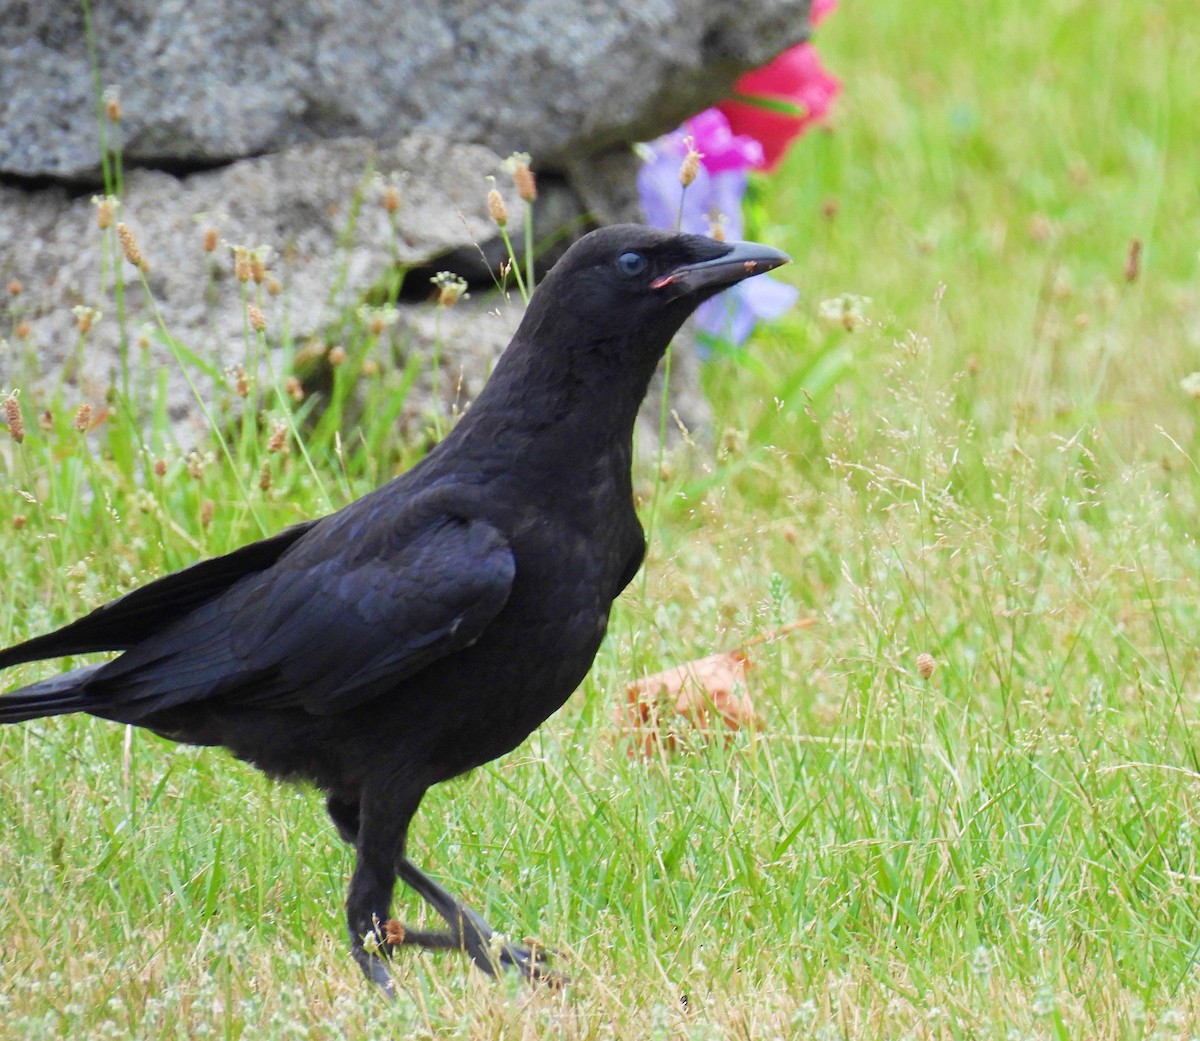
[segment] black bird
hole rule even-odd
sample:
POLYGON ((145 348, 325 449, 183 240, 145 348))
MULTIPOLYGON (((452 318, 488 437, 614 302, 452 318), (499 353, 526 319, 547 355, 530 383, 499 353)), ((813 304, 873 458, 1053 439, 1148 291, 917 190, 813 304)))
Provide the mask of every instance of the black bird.
POLYGON ((327 795, 327 809, 341 837, 357 849, 346 909, 353 955, 365 974, 391 992, 387 958, 394 943, 460 949, 489 974, 505 964, 532 978, 551 978, 541 955, 496 938, 487 923, 421 872, 406 856, 408 826, 427 789, 515 749, 583 681, 604 636, 613 601, 639 570, 646 544, 632 501, 631 444, 635 417, 657 364, 675 333, 697 305, 734 283, 787 262, 788 256, 771 248, 623 225, 596 230, 573 245, 542 282, 485 388, 450 434, 410 471, 343 509, 152 582, 65 626, 0 653, 0 666, 107 650, 121 656, 66 672, 0 697, 0 723, 77 712, 143 727, 176 741, 224 747, 274 777, 312 783, 327 795), (397 876, 421 895, 448 924, 443 932, 384 931, 397 876))

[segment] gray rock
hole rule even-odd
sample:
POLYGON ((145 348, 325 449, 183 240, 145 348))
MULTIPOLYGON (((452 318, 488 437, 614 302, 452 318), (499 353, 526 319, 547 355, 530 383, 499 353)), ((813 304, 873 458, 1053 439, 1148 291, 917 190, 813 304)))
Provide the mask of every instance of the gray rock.
MULTIPOLYGON (((651 138, 723 97, 737 75, 764 62, 806 35, 809 0, 520 0, 504 4, 465 0, 412 0, 388 5, 340 0, 302 0, 284 5, 242 0, 93 0, 99 84, 119 86, 122 112, 119 133, 127 164, 179 169, 277 151, 318 139, 355 135, 392 143, 419 129, 486 145, 502 155, 518 149, 530 152, 542 170, 561 169, 624 143, 651 138)), ((94 181, 100 162, 98 104, 80 4, 65 0, 0 0, 0 174, 94 181)))
MULTIPOLYGON (((416 134, 387 149, 361 139, 313 143, 182 179, 158 171, 132 170, 116 218, 131 227, 147 260, 150 302, 132 265, 121 259, 125 316, 121 323, 113 273, 92 199, 55 189, 32 192, 0 186, 0 277, 20 280, 24 289, 14 303, 29 335, 0 356, 0 386, 31 375, 18 366, 33 351, 42 374, 66 373, 84 397, 101 395, 113 378, 122 345, 145 341, 173 375, 169 402, 177 418, 196 413, 196 405, 159 335, 158 321, 190 351, 219 367, 240 363, 246 354, 242 285, 234 276, 233 244, 270 250, 269 273, 280 285, 278 295, 261 294, 269 345, 321 336, 400 266, 425 264, 449 251, 492 240, 496 229, 486 209, 487 176, 494 175, 514 214, 522 207, 497 156, 481 146, 453 144, 430 134, 416 134), (103 315, 88 334, 79 367, 74 363, 79 339, 74 307, 97 308, 103 315), (397 184, 402 202, 393 225, 381 202, 382 187, 397 184), (203 248, 207 230, 215 229, 220 246, 210 253, 203 248)), ((473 322, 479 357, 493 356, 510 337, 512 319, 473 322)), ((397 338, 411 335, 418 350, 425 332, 417 307, 401 307, 397 338)))
MULTIPOLYGON (((523 312, 519 295, 487 292, 491 276, 481 263, 472 272, 482 280, 466 301, 446 310, 419 299, 430 292, 429 271, 453 264, 445 258, 495 255, 495 227, 485 204, 492 175, 517 225, 523 208, 497 155, 481 146, 454 144, 429 133, 416 133, 385 149, 359 138, 309 144, 180 179, 160 171, 134 170, 127 176, 125 198, 114 218, 130 226, 148 263, 146 296, 136 269, 123 259, 117 261, 124 285, 122 322, 113 272, 114 236, 98 230, 95 200, 57 188, 33 191, 0 186, 0 280, 23 283, 4 328, 26 323, 26 336, 0 348, 0 390, 20 384, 33 395, 65 378, 77 399, 101 402, 118 377, 123 341, 127 355, 168 373, 168 408, 185 447, 205 436, 204 413, 160 331, 165 328, 189 352, 218 370, 246 363, 247 349, 243 286, 235 277, 232 245, 269 249, 269 274, 280 286, 275 296, 250 283, 251 298, 261 297, 268 346, 335 345, 344 331, 339 324, 386 284, 398 267, 415 267, 387 338, 394 354, 425 359, 402 418, 415 436, 433 406, 433 357, 439 358, 437 384, 443 415, 466 406, 479 389, 523 312), (92 307, 102 314, 81 345, 74 308, 92 307), (392 220, 381 203, 386 185, 397 186, 402 204, 392 220), (214 228, 219 246, 206 253, 203 238, 214 228)), ((697 387, 694 358, 678 360, 671 405, 688 425, 705 426, 709 410, 697 387)), ((657 399, 647 409, 658 416, 657 399)))
MULTIPOLYGON (((498 5, 472 0, 412 0, 390 5, 320 0, 274 5, 241 0, 92 0, 96 69, 89 54, 82 3, 0 0, 0 277, 25 284, 15 307, 30 333, 0 357, 0 386, 66 378, 83 398, 103 396, 124 352, 142 341, 170 374, 169 405, 181 431, 201 413, 155 329, 158 319, 188 350, 220 368, 245 357, 245 312, 229 249, 202 250, 203 232, 214 226, 223 242, 273 249, 272 272, 283 292, 263 299, 270 345, 334 341, 341 321, 399 265, 415 267, 406 286, 447 267, 486 287, 504 252, 485 209, 486 175, 495 174, 517 222, 521 211, 498 158, 516 149, 532 152, 542 188, 535 212, 542 267, 591 224, 639 219, 631 141, 650 139, 726 95, 733 80, 806 35, 809 0, 523 0, 498 5), (122 213, 149 259, 150 306, 130 265, 116 261, 129 287, 119 308, 111 256, 106 256, 89 195, 69 186, 98 184, 104 134, 120 149, 125 173, 122 213), (369 169, 395 178, 405 200, 393 228, 366 176, 369 169), (121 117, 115 126, 101 116, 97 86, 119 85, 121 117), (81 349, 73 309, 79 305, 104 312, 81 349)), ((515 324, 520 307, 485 302, 477 289, 474 301, 439 315, 442 408, 472 397, 515 324)), ((671 405, 683 424, 702 431, 708 415, 691 352, 676 352, 671 405)), ((433 354, 432 311, 409 302, 390 333, 398 350, 433 354)), ((413 416, 431 406, 432 378, 414 388, 413 416)), ((652 394, 645 429, 657 430, 658 399, 652 394)))

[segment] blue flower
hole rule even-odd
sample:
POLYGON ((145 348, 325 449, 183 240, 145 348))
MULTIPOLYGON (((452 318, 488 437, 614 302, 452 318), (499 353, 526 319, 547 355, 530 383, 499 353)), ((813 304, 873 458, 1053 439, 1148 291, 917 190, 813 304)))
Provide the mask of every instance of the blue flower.
MULTIPOLYGON (((746 170, 762 163, 762 148, 751 138, 731 134, 725 117, 713 108, 688 121, 680 129, 647 145, 645 160, 638 174, 638 194, 649 225, 699 234, 709 234, 719 226, 724 237, 735 240, 743 237, 742 202, 747 184, 746 170), (680 166, 688 152, 688 137, 702 157, 694 182, 684 191, 679 180, 680 166)), ((763 275, 740 283, 699 307, 695 321, 703 336, 741 346, 757 321, 777 319, 793 305, 800 294, 792 287, 763 275)))
POLYGON ((736 347, 741 345, 749 336, 756 322, 778 319, 793 307, 800 295, 796 288, 766 276, 762 275, 742 282, 701 305, 696 312, 696 323, 701 333, 736 347))

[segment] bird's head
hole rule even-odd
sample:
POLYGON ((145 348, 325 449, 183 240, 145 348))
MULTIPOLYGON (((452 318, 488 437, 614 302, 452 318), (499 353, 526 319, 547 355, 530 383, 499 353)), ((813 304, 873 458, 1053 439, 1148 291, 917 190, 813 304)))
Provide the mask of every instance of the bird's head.
POLYGON ((553 324, 569 326, 576 342, 590 343, 633 339, 651 352, 661 352, 685 320, 702 302, 740 281, 788 263, 789 256, 773 248, 749 242, 723 242, 697 235, 675 233, 627 223, 603 228, 584 236, 566 252, 540 285, 530 305, 529 321, 539 325, 553 313, 553 324))
POLYGON ((699 304, 738 282, 786 263, 790 258, 778 250, 752 243, 728 243, 692 234, 678 234, 636 225, 614 225, 590 233, 571 246, 537 288, 511 344, 461 429, 498 421, 511 427, 526 419, 543 429, 568 420, 591 435, 629 440, 635 416, 655 368, 675 333, 699 304))

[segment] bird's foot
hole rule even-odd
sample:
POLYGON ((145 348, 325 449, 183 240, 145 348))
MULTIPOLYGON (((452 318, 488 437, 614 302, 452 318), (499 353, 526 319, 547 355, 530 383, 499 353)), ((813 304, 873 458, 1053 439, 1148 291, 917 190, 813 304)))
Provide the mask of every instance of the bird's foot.
POLYGON ((394 998, 396 994, 395 982, 390 970, 390 959, 386 953, 388 948, 380 944, 377 936, 369 934, 362 946, 355 946, 353 951, 354 957, 367 979, 380 987, 389 998, 394 998))
POLYGON ((464 907, 460 930, 430 931, 408 929, 396 920, 389 920, 384 927, 384 940, 393 947, 407 945, 436 950, 457 950, 465 952, 480 969, 495 977, 501 968, 513 970, 529 981, 542 983, 556 990, 570 982, 568 977, 549 968, 547 962, 553 953, 534 941, 521 945, 511 943, 501 934, 492 930, 482 918, 464 907))
POLYGON ((553 953, 535 942, 527 940, 525 945, 512 944, 496 933, 492 938, 491 951, 498 951, 498 959, 501 964, 518 972, 529 981, 543 984, 553 990, 562 989, 570 983, 570 977, 549 968, 547 962, 553 953))

